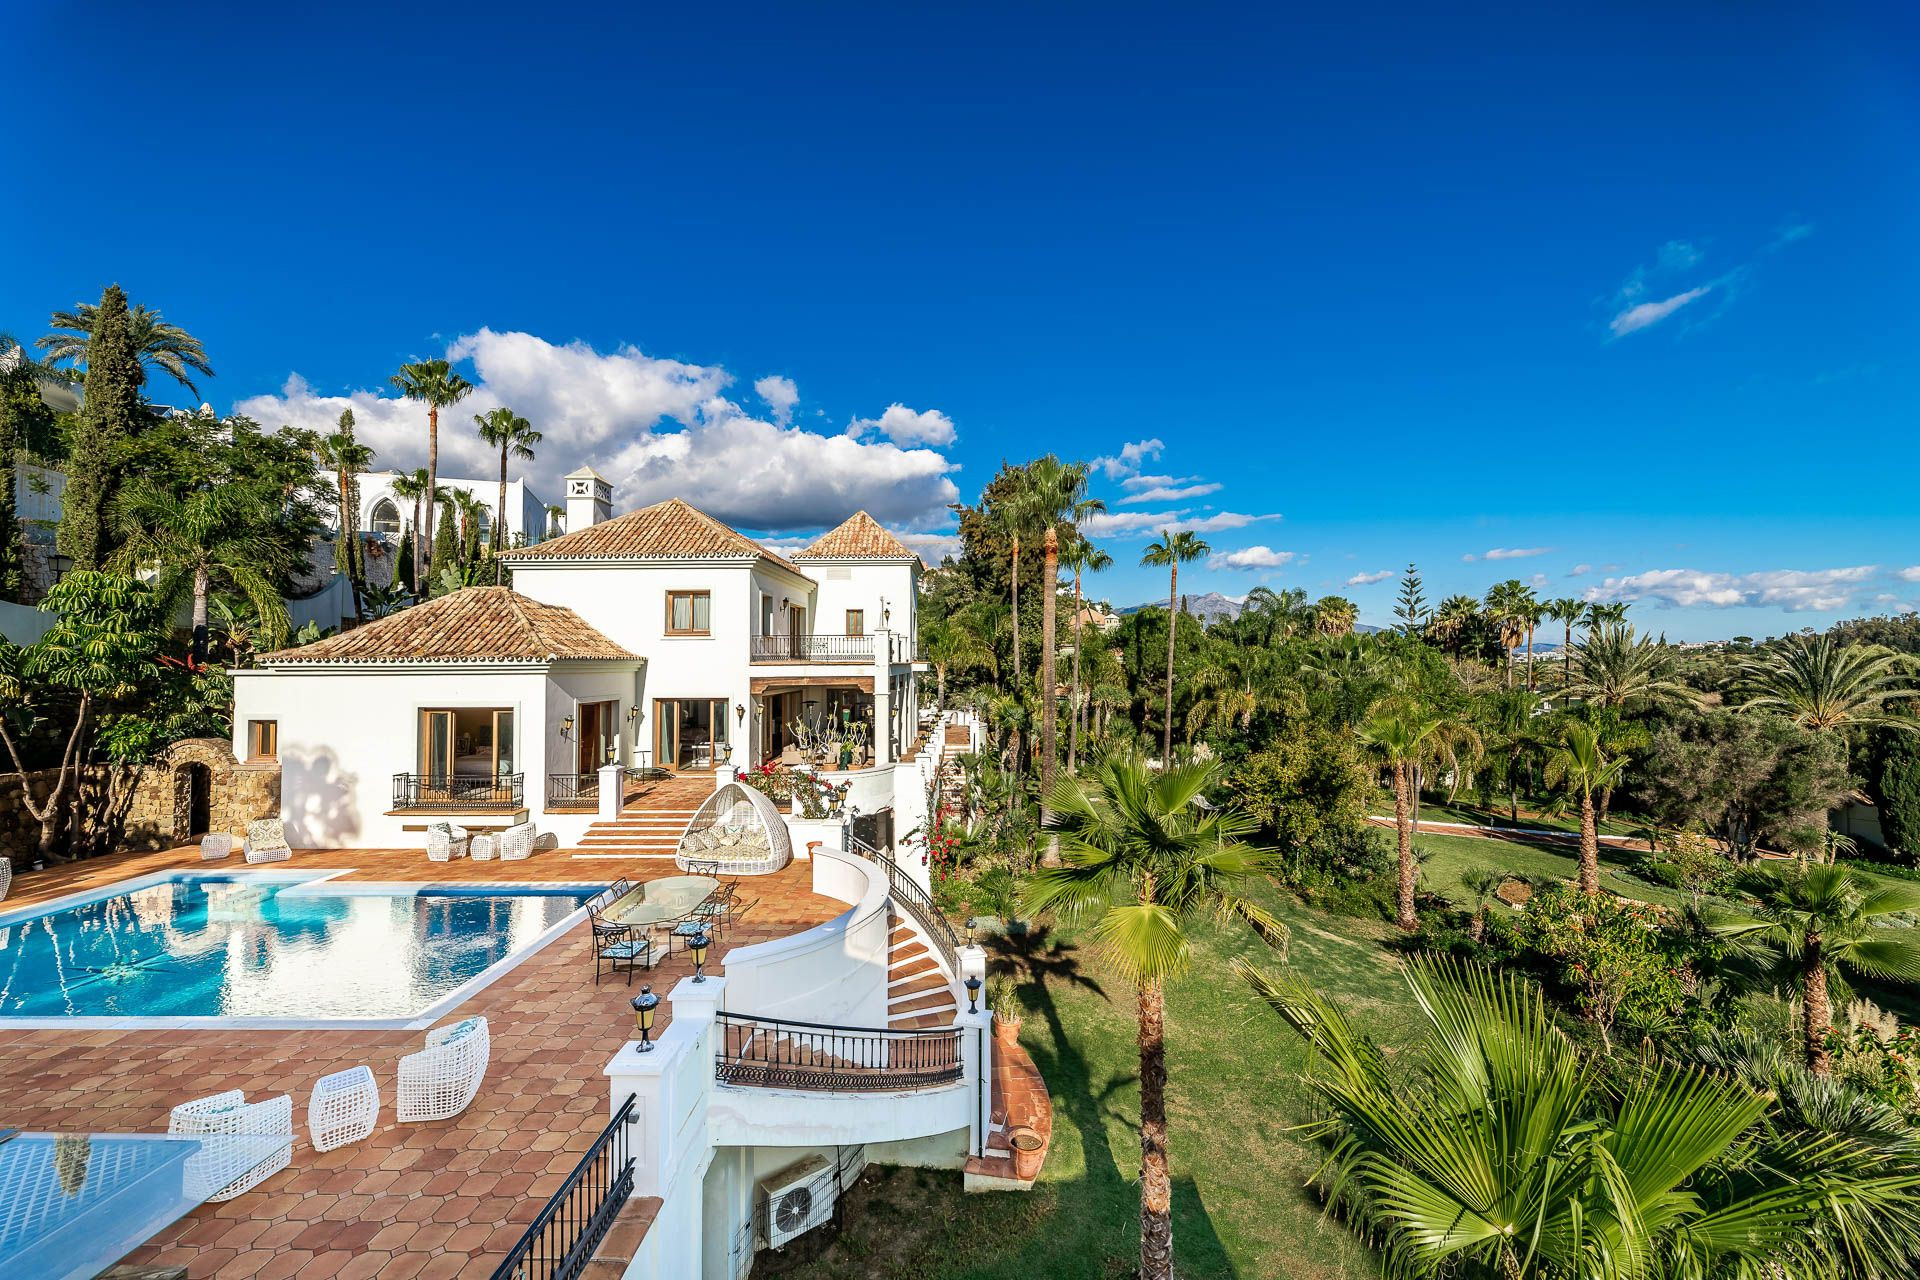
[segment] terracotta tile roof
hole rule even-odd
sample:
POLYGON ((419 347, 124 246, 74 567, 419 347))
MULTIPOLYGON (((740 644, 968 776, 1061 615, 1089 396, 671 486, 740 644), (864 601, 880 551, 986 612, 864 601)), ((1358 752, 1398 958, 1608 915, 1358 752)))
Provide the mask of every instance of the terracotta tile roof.
POLYGON ((501 558, 511 561, 585 559, 657 559, 764 558, 795 573, 802 573, 792 562, 676 497, 532 546, 506 551, 501 558))
POLYGON ((618 646, 569 609, 535 601, 504 587, 469 587, 312 644, 262 655, 260 663, 275 665, 324 662, 373 663, 441 661, 501 661, 540 662, 562 659, 637 661, 639 657, 618 646))
POLYGON ((819 559, 852 559, 897 560, 917 558, 916 553, 909 549, 865 511, 861 510, 794 556, 796 560, 819 559))

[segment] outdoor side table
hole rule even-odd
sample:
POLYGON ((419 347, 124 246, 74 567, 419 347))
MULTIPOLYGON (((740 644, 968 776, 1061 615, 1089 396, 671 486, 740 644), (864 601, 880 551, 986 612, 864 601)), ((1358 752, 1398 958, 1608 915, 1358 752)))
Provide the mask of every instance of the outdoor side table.
POLYGON ((496 835, 478 835, 471 840, 469 851, 469 858, 476 861, 494 860, 497 855, 499 839, 496 835))
POLYGON ((315 1083, 310 1100, 308 1119, 310 1139, 315 1150, 323 1152, 368 1138, 375 1128, 379 1106, 378 1086, 370 1067, 364 1064, 322 1077, 315 1083))

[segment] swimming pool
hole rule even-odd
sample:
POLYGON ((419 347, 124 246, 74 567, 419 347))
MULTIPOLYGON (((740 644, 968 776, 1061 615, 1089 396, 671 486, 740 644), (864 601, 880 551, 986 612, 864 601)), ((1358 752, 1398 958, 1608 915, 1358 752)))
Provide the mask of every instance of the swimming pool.
POLYGON ((26 911, 0 914, 0 1028, 146 1025, 396 1027, 427 1024, 560 933, 598 884, 539 885, 379 884, 336 881, 339 871, 160 873, 26 911))

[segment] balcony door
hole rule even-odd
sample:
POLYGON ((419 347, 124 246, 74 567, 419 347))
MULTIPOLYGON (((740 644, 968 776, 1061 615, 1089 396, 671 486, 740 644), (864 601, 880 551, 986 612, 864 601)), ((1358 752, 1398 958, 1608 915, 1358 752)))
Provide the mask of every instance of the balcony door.
POLYGON ((616 743, 617 727, 617 702, 605 701, 578 704, 576 741, 577 745, 577 773, 590 775, 607 763, 616 743))
POLYGON ((677 769, 705 769, 726 758, 728 741, 727 699, 656 699, 654 705, 655 762, 662 766, 677 769))
POLYGON ((514 712, 508 708, 454 708, 450 709, 422 709, 419 714, 418 768, 422 790, 451 795, 475 790, 490 791, 497 780, 515 772, 514 743, 514 712))

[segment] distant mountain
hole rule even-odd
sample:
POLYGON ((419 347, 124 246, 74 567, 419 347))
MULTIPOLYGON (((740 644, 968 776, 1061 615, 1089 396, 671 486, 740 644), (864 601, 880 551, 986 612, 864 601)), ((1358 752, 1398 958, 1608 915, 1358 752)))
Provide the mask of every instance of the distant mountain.
MULTIPOLYGON (((1205 624, 1210 625, 1221 620, 1237 617, 1242 609, 1244 601, 1236 601, 1217 592, 1185 595, 1185 607, 1189 614, 1201 619, 1205 624)), ((1124 616, 1148 609, 1166 608, 1166 602, 1156 600, 1133 605, 1119 610, 1124 616)))

